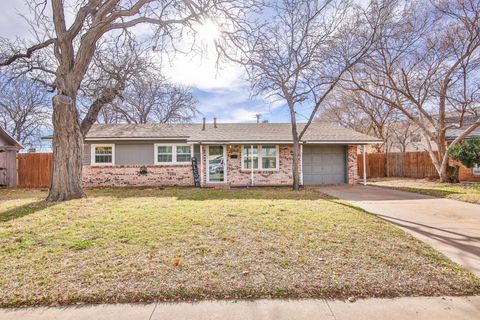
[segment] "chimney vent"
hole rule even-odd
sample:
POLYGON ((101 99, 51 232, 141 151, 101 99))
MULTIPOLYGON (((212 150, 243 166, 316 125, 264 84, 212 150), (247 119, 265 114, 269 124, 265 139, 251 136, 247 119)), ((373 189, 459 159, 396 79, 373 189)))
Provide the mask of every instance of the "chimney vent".
POLYGON ((215 116, 214 119, 214 128, 217 128, 217 120, 215 116))
POLYGON ((203 122, 202 131, 205 131, 206 127, 206 119, 207 118, 203 117, 203 122))

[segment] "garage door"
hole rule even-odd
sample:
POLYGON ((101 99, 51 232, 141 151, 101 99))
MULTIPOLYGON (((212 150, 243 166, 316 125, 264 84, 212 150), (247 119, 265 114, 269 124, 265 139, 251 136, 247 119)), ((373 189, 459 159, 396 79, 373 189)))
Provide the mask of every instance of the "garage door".
POLYGON ((346 182, 346 150, 344 145, 305 145, 303 148, 303 169, 304 183, 305 185, 326 184, 338 184, 346 182))

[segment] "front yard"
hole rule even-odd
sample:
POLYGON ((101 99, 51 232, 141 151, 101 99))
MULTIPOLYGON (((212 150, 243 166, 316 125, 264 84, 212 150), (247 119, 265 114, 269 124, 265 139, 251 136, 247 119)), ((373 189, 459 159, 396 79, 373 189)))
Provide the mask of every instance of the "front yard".
POLYGON ((386 178, 384 179, 373 179, 369 181, 370 185, 393 188, 395 189, 413 192, 437 197, 446 198, 467 202, 480 204, 480 183, 457 183, 453 184, 449 183, 439 183, 441 182, 422 179, 396 178, 386 178))
POLYGON ((30 190, 0 190, 0 306, 8 306, 114 302, 137 302, 163 300, 234 299, 240 298, 375 297, 414 295, 467 295, 480 293, 480 282, 472 274, 457 266, 429 247, 393 226, 374 216, 313 191, 292 192, 286 189, 221 190, 180 189, 108 190, 89 190, 89 198, 52 205, 44 203, 45 192, 30 190))

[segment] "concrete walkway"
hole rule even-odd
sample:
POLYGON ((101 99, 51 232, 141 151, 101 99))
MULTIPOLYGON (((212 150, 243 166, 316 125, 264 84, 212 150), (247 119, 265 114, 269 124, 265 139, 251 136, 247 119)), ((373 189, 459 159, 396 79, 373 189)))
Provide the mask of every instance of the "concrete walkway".
POLYGON ((92 319, 99 320, 251 320, 342 320, 350 319, 361 320, 409 320, 413 319, 422 320, 479 319, 480 311, 480 296, 475 297, 454 297, 378 299, 372 299, 360 300, 353 303, 336 300, 298 300, 286 301, 282 300, 232 301, 224 301, 189 303, 172 303, 121 305, 105 305, 52 308, 0 309, 0 320, 20 319, 25 320, 88 320, 92 319))
POLYGON ((466 203, 454 200, 436 198, 420 194, 377 187, 355 185, 357 186, 331 186, 319 187, 319 191, 344 200, 352 204, 387 220, 400 227, 421 240, 431 245, 457 263, 469 269, 476 275, 480 277, 480 205, 466 203))

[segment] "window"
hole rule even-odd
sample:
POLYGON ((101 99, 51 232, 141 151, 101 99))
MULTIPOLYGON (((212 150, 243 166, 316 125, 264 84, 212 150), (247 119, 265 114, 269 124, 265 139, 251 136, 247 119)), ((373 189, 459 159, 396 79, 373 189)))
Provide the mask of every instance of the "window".
POLYGON ((475 176, 480 176, 480 166, 477 164, 476 163, 472 169, 472 174, 475 176))
POLYGON ((167 163, 172 162, 173 158, 173 146, 158 146, 157 151, 158 152, 157 157, 157 162, 162 163, 167 163))
POLYGON ((163 144, 155 144, 155 164, 160 164, 183 163, 188 163, 191 161, 193 149, 191 145, 185 145, 163 144))
POLYGON ((177 146, 176 149, 176 162, 190 162, 191 160, 191 146, 177 146))
POLYGON ((250 169, 263 170, 278 170, 278 146, 274 145, 255 145, 253 146, 243 146, 242 151, 242 169, 246 170, 250 169))
POLYGON ((276 154, 277 154, 275 145, 271 145, 273 146, 262 146, 262 168, 265 169, 276 169, 276 161, 277 157, 276 154))
POLYGON ((91 148, 91 164, 94 165, 113 165, 114 163, 114 146, 113 144, 105 145, 97 145, 93 144, 91 148))
POLYGON ((243 168, 246 169, 251 169, 253 164, 253 169, 258 169, 258 146, 244 146, 243 153, 244 157, 243 158, 243 168))
POLYGON ((412 133, 410 139, 412 143, 417 143, 421 142, 421 135, 418 133, 412 133))

